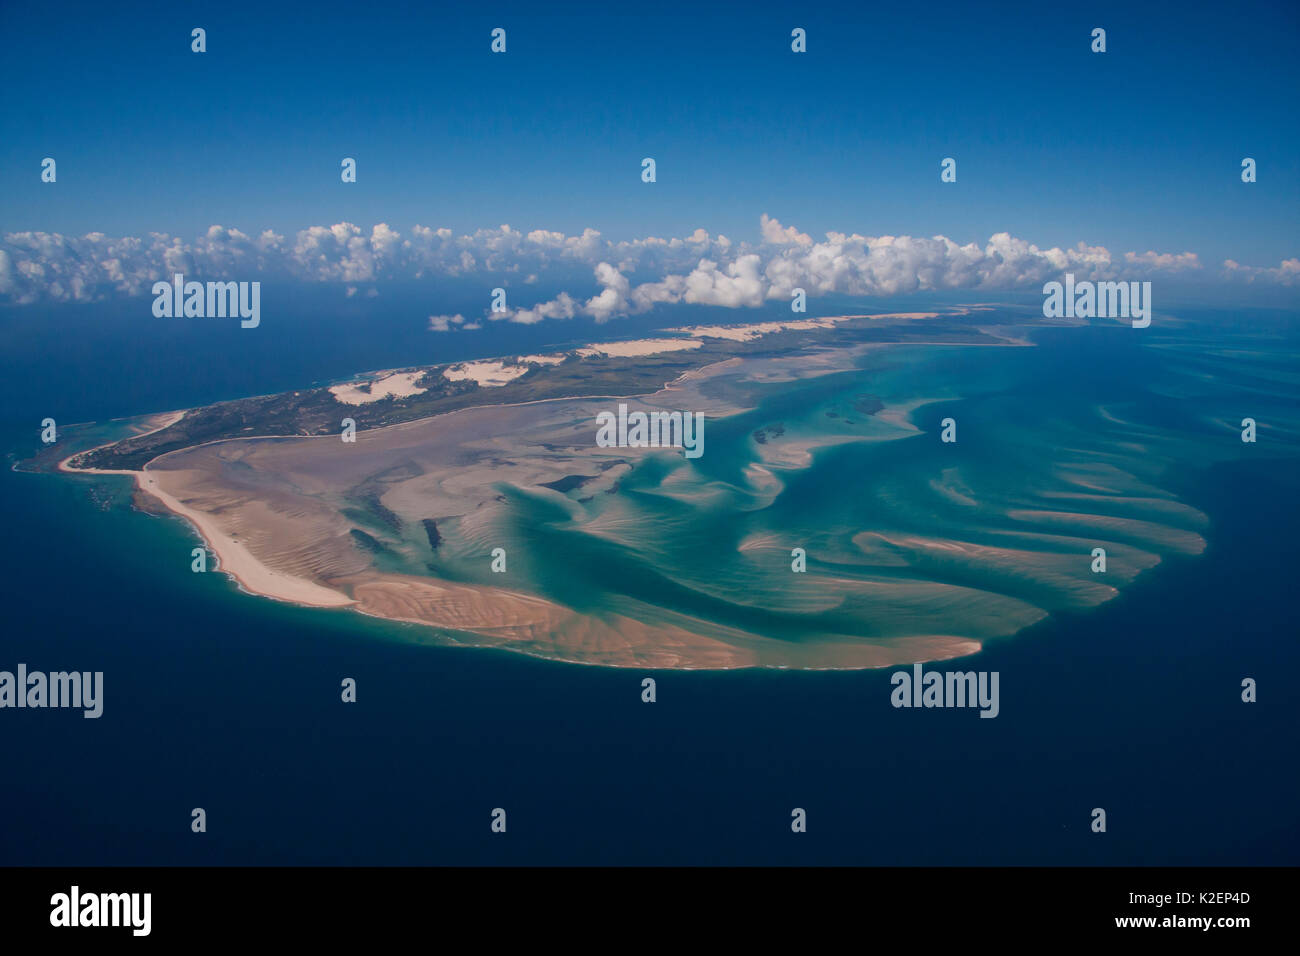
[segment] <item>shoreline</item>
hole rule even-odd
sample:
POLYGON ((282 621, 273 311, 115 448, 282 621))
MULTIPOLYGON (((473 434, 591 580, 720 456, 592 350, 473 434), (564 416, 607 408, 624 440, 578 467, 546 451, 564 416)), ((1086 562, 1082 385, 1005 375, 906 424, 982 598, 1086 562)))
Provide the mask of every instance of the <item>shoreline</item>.
MULTIPOLYGON (((183 519, 217 558, 218 566, 215 570, 228 574, 245 592, 304 607, 343 607, 355 604, 351 598, 318 584, 273 570, 262 563, 243 545, 219 530, 209 517, 188 507, 160 487, 157 477, 148 472, 148 462, 141 470, 76 468, 70 464, 71 459, 87 452, 76 452, 57 462, 56 471, 65 474, 131 476, 138 492, 156 501, 173 516, 183 519)), ((190 409, 156 414, 157 425, 132 437, 140 437, 162 430, 180 420, 190 409)), ((117 442, 108 442, 86 451, 109 446, 117 442)))
POLYGON ((72 468, 65 459, 58 464, 58 470, 64 474, 100 476, 108 475, 130 477, 139 493, 155 501, 174 517, 182 519, 202 540, 206 549, 216 555, 218 566, 214 570, 227 574, 247 593, 305 607, 347 607, 356 603, 351 598, 322 585, 273 570, 262 563, 243 545, 219 530, 207 516, 188 507, 160 487, 157 477, 146 470, 86 469, 72 468))

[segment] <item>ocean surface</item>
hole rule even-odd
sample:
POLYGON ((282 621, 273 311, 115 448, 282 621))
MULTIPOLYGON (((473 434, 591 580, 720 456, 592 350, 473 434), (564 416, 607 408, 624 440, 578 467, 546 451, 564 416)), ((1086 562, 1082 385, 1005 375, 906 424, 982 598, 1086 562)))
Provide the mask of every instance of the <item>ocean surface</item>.
MULTIPOLYGON (((1298 864, 1300 630, 1294 595, 1294 554, 1300 536, 1295 445, 1295 318, 1205 311, 1145 349, 1121 328, 1039 331, 1034 350, 960 350, 932 359, 933 396, 953 396, 919 411, 915 423, 929 434, 945 414, 967 423, 1001 421, 1000 435, 1047 420, 1073 438, 1085 408, 1122 407, 1178 444, 1162 486, 1208 518, 1203 555, 1169 555, 1098 608, 1062 611, 945 668, 1000 672, 1000 714, 890 707, 890 668, 876 671, 647 672, 554 663, 503 651, 434 645, 412 628, 334 611, 299 609, 242 593, 223 575, 190 573, 195 534, 181 521, 133 511, 126 481, 1 472, 6 518, 0 565, 8 601, 0 641, 0 669, 104 671, 104 716, 90 721, 74 710, 0 710, 2 864, 1298 864), (1214 417, 1233 424, 1245 415, 1284 423, 1247 447, 1214 417), (339 702, 342 678, 357 679, 358 703, 339 702), (1258 703, 1241 702, 1242 678, 1258 680, 1258 703), (657 702, 641 702, 642 677, 657 678, 657 702), (1092 808, 1106 808, 1107 833, 1090 832, 1092 808), (190 832, 192 808, 205 808, 207 833, 190 832), (807 833, 790 832, 794 807, 807 810, 807 833), (508 832, 491 833, 491 811, 507 810, 508 832)), ((165 336, 142 334, 139 304, 5 312, 0 360, 0 441, 13 460, 34 451, 40 418, 72 423, 170 409, 329 381, 363 370, 459 359, 637 333, 638 327, 497 329, 454 343, 423 331, 416 306, 379 325, 326 298, 300 303, 297 322, 254 340, 240 330, 176 326, 165 336)), ((889 474, 857 444, 819 451, 799 493, 763 520, 815 524, 852 506, 867 520, 889 474)), ((972 428, 970 468, 1006 488, 1033 465, 1035 441, 979 443, 972 428)), ((909 478, 927 473, 918 438, 890 443, 889 468, 909 478)), ((830 407, 834 393, 791 408, 830 407)), ((678 311, 657 325, 701 320, 678 311)))

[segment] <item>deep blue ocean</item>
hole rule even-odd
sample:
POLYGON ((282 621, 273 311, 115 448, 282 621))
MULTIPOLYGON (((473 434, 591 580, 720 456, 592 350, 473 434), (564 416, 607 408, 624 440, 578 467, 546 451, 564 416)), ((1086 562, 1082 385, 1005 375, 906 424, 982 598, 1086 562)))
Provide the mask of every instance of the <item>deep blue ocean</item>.
MULTIPOLYGON (((1053 617, 960 663, 960 668, 1001 672, 1001 716, 979 720, 976 711, 892 709, 890 672, 657 672, 658 702, 641 703, 641 672, 556 664, 505 652, 413 644, 409 629, 341 612, 293 608, 240 593, 223 574, 192 575, 187 554, 197 539, 181 521, 133 512, 119 481, 1 472, 5 516, 0 575, 6 589, 0 667, 105 672, 104 716, 86 721, 77 710, 0 710, 0 864, 1298 864, 1296 808, 1300 803, 1300 667, 1294 557, 1300 534, 1294 465, 1263 456, 1182 474, 1173 490, 1211 518, 1203 556, 1168 559, 1097 610, 1053 617), (340 704, 341 678, 358 680, 358 704, 340 704), (1241 678, 1258 680, 1258 703, 1240 701, 1241 678), (793 807, 808 810, 808 833, 791 833, 793 807), (1090 832, 1092 807, 1107 809, 1107 833, 1090 832), (490 811, 506 808, 508 833, 491 833, 490 811), (190 832, 193 807, 206 809, 207 833, 190 832)), ((451 338, 426 332, 427 302, 387 299, 381 324, 374 305, 321 292, 296 294, 292 321, 263 323, 256 336, 233 325, 181 323, 159 330, 142 303, 6 310, 0 317, 0 448, 21 458, 35 449, 40 418, 73 424, 321 383, 367 369, 430 363, 636 333, 641 323, 495 328, 451 338)), ((1103 375, 1121 378, 1135 354, 1109 350, 1103 375)), ((1062 362, 1078 345, 1049 335, 1039 342, 1062 362)), ((697 321, 685 308, 668 321, 697 321)))

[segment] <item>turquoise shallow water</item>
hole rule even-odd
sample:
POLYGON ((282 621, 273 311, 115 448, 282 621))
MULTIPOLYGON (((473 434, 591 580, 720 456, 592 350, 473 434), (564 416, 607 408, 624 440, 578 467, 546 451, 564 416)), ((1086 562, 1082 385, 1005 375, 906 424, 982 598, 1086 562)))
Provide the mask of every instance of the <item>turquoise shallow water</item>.
MULTIPOLYGON (((970 433, 983 405, 999 409, 1010 427, 1039 428, 1045 415, 1072 429, 1097 404, 1126 408, 1125 420, 1159 433, 1165 490, 1207 516, 1204 555, 1168 558, 1098 609, 1061 612, 1008 640, 998 640, 963 665, 1001 672, 1001 716, 991 721, 963 711, 891 709, 888 671, 659 673, 659 702, 640 703, 640 673, 556 664, 502 652, 424 645, 417 630, 340 613, 291 608, 241 594, 223 577, 188 572, 193 535, 181 522, 133 513, 111 483, 3 473, 8 533, 0 564, 11 597, 0 641, 3 662, 105 671, 105 716, 96 722, 57 711, 0 712, 0 732, 12 767, 0 797, 6 819, 19 821, 0 851, 4 863, 598 863, 1296 863, 1297 729, 1289 704, 1300 690, 1293 583, 1296 476, 1288 438, 1220 456, 1205 403, 1280 421, 1293 364, 1282 358, 1215 367, 1207 384, 1204 360, 1115 350, 1101 333, 1092 342, 1021 351, 997 361, 1026 362, 1018 374, 963 365, 960 354, 936 358, 935 385, 969 397, 926 408, 916 423, 927 429, 947 413, 958 418, 968 484, 1015 494, 1014 474, 1040 474, 1044 449, 996 435, 981 443, 970 433), (510 810, 509 842, 491 840, 487 814, 498 805, 510 810), (208 809, 210 839, 199 841, 187 829, 192 806, 208 809), (793 839, 787 823, 791 806, 809 809, 809 833, 793 839), (1260 680, 1260 702, 1245 706, 1238 698, 1241 676, 1260 680), (341 677, 359 680, 359 704, 338 703, 341 677), (1108 808, 1109 833, 1087 832, 1092 807, 1108 808)), ((745 520, 767 526, 936 518, 929 487, 936 451, 909 440, 817 452, 817 467, 787 478, 787 496, 745 520)), ((722 521, 680 536, 680 565, 703 579, 709 561, 688 562, 689 543, 743 534, 722 521)), ((6 424, 9 448, 27 442, 36 399, 6 424)), ((576 534, 546 515, 520 514, 560 543, 576 534)), ((736 597, 709 606, 691 589, 680 598, 734 620, 736 597)), ((716 456, 722 478, 735 483, 742 470, 716 456)), ((585 555, 594 575, 618 554, 585 555)), ((756 612, 756 625, 779 630, 772 614, 756 612)), ((681 507, 649 496, 664 516, 681 507)), ((623 555, 639 571, 647 559, 623 555)))
MULTIPOLYGON (((852 653, 852 644, 918 641, 933 636, 980 641, 1007 637, 1055 610, 1083 610, 1111 600, 1139 574, 1175 556, 1200 554, 1209 518, 1180 491, 1188 475, 1214 463, 1296 453, 1295 370, 1243 340, 1232 364, 1219 360, 1214 381, 1206 378, 1197 352, 1139 347, 1129 329, 1040 330, 1035 348, 896 347, 870 351, 860 358, 860 368, 793 382, 756 384, 748 370, 710 380, 708 393, 754 405, 753 410, 707 422, 705 455, 692 461, 675 452, 644 455, 611 496, 575 488, 566 493, 576 507, 502 483, 507 515, 493 525, 494 541, 507 544, 529 590, 590 615, 622 614, 651 623, 689 627, 754 652, 760 665, 806 667, 872 666, 873 659, 852 653), (1270 451, 1239 441, 1241 407, 1266 421, 1270 451), (1107 575, 1092 573, 1092 550, 1107 550, 1107 575), (807 552, 807 574, 791 573, 793 548, 807 552), (942 422, 955 420, 957 442, 941 442, 942 422)), ((456 551, 455 521, 442 525, 452 544, 439 555, 439 568, 458 579, 494 584, 475 546, 456 551)), ((914 660, 952 653, 917 643, 914 660)))

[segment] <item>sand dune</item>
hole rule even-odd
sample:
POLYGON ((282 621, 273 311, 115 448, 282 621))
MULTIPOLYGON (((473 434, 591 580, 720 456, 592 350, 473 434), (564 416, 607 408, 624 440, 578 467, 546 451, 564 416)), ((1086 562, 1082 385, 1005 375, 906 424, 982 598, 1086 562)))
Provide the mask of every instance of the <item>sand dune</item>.
POLYGON ((373 380, 355 382, 329 387, 330 392, 340 403, 358 405, 377 401, 390 397, 400 398, 422 393, 427 390, 414 384, 425 375, 423 371, 392 373, 373 380), (368 390, 363 390, 363 386, 368 386, 368 390))
POLYGON ((629 341, 593 344, 577 350, 578 355, 589 356, 636 357, 652 355, 667 352, 697 349, 703 344, 698 341, 687 339, 675 339, 653 338, 629 341))

